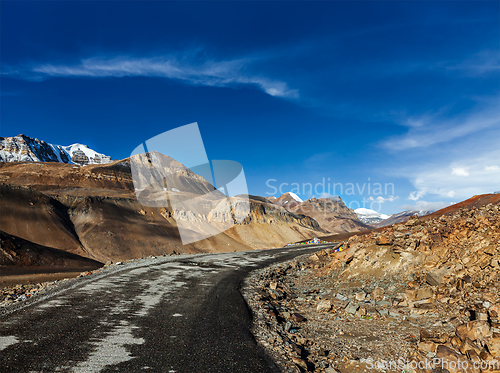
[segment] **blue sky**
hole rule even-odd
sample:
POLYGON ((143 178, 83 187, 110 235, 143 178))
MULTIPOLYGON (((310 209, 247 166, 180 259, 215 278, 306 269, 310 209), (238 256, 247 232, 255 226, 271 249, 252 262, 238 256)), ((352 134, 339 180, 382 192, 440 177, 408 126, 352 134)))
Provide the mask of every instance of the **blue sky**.
POLYGON ((385 213, 395 213, 407 208, 433 209, 480 194, 500 190, 500 8, 499 1, 323 2, 145 2, 1 1, 1 93, 0 136, 14 136, 21 133, 56 144, 83 143, 116 159, 128 157, 138 144, 164 131, 197 121, 210 159, 234 159, 243 165, 251 194, 267 196, 281 186, 283 192, 293 189, 303 199, 335 191, 353 208, 363 205, 385 213))

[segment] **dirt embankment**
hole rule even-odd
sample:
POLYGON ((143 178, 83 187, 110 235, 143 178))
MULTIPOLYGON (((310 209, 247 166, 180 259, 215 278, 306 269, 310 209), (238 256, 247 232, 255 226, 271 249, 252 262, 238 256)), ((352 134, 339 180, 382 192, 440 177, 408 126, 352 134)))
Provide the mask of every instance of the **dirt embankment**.
POLYGON ((451 372, 487 373, 500 372, 500 205, 491 203, 485 206, 465 204, 448 210, 443 214, 409 221, 362 235, 356 235, 341 243, 342 252, 322 251, 309 257, 256 273, 248 286, 249 302, 256 313, 257 337, 266 349, 281 361, 286 371, 363 372, 383 371, 390 372, 415 372, 422 373, 451 372), (406 364, 394 366, 399 369, 389 369, 387 364, 401 360, 406 364), (418 363, 434 362, 422 368, 418 363))

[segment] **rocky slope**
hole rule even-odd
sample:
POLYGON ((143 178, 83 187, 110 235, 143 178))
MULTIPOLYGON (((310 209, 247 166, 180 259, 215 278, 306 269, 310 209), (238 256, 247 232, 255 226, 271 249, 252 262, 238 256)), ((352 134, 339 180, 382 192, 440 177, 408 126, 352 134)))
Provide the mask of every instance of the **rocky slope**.
POLYGON ((82 165, 89 164, 102 164, 111 162, 110 157, 96 152, 86 145, 80 144, 75 144, 67 146, 63 146, 50 144, 44 141, 21 134, 14 137, 0 137, 0 162, 55 162, 70 163, 82 165))
POLYGON ((249 295, 262 330, 257 338, 271 354, 280 357, 285 371, 366 372, 414 372, 422 373, 451 372, 487 373, 500 371, 500 197, 496 195, 482 195, 423 218, 412 218, 406 222, 352 237, 338 245, 344 250, 335 253, 335 248, 321 251, 313 255, 257 273, 249 285, 249 295), (387 365, 402 358, 405 366, 387 365), (436 364, 425 366, 425 361, 436 364), (418 362, 424 362, 423 367, 418 367, 418 362))
POLYGON ((65 268, 72 267, 94 269, 101 267, 102 263, 90 259, 61 250, 54 249, 46 246, 38 245, 15 236, 10 235, 0 230, 0 266, 31 266, 54 267, 65 268))
MULTIPOLYGON (((174 212, 168 203, 157 205, 143 205, 138 202, 131 173, 130 159, 102 165, 95 164, 80 167, 69 164, 53 162, 0 163, 0 225, 4 232, 35 244, 63 251, 102 262, 116 261, 175 252, 210 252, 281 246, 286 243, 311 238, 325 233, 313 219, 289 212, 259 197, 250 197, 250 215, 245 221, 220 234, 188 245, 182 245, 174 212)), ((168 166, 164 172, 170 173, 169 194, 181 189, 201 198, 205 193, 215 191, 212 185, 171 158, 164 156, 168 166)), ((140 190, 140 195, 165 194, 164 186, 156 180, 150 180, 151 189, 140 190)), ((223 226, 223 218, 209 215, 191 217, 187 214, 178 218, 213 221, 219 218, 223 226)), ((207 197, 201 203, 214 207, 214 199, 207 197)), ((148 173, 136 175, 139 179, 150 177, 148 173)))
POLYGON ((312 218, 318 222, 321 228, 330 233, 340 233, 351 232, 369 229, 371 228, 359 220, 355 212, 346 206, 340 197, 322 198, 320 199, 314 198, 302 201, 290 193, 286 193, 271 202, 285 208, 291 212, 308 216, 312 218))

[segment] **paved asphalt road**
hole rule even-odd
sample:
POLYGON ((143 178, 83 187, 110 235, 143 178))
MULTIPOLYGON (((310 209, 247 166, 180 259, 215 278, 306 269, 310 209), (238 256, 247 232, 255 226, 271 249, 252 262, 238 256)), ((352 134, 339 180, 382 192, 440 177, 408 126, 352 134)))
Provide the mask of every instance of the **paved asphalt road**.
POLYGON ((120 266, 113 266, 96 274, 78 279, 65 289, 57 289, 47 297, 38 296, 15 311, 0 317, 0 372, 145 372, 178 373, 225 372, 237 373, 278 372, 277 368, 258 346, 250 332, 251 314, 238 289, 242 281, 250 271, 329 246, 330 245, 216 254, 188 255, 140 260, 120 266))

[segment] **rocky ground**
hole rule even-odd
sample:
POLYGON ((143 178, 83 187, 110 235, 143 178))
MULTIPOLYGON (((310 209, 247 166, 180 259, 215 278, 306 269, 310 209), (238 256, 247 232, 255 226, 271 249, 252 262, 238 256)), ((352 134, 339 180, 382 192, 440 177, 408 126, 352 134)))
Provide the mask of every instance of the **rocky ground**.
POLYGON ((339 245, 343 251, 327 250, 253 273, 244 286, 243 293, 255 315, 254 332, 257 340, 280 365, 284 372, 388 372, 449 373, 462 372, 500 372, 500 296, 499 287, 500 231, 499 206, 490 204, 479 208, 463 208, 447 215, 430 219, 416 219, 362 236, 354 236, 339 245))

